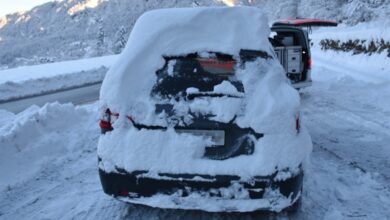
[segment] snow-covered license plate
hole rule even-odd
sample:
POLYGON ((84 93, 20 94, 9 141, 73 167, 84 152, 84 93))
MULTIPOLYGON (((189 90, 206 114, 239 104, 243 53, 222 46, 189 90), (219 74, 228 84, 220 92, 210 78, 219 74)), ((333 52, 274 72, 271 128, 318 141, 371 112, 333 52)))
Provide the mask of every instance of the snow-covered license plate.
POLYGON ((186 133, 198 136, 203 136, 206 138, 210 138, 213 143, 217 146, 221 146, 225 144, 225 131, 223 130, 204 130, 186 129, 177 129, 176 132, 181 133, 186 133))

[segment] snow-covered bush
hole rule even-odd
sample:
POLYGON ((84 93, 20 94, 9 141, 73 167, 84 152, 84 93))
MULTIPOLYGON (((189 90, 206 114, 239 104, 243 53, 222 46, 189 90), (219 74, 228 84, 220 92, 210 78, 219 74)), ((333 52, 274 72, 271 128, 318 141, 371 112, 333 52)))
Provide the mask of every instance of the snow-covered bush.
POLYGON ((387 56, 390 57, 390 41, 385 41, 382 37, 381 39, 377 39, 365 40, 357 39, 344 41, 332 39, 324 39, 320 41, 320 45, 322 50, 332 50, 339 51, 348 52, 352 51, 354 55, 355 54, 365 53, 370 55, 374 53, 381 53, 385 51, 387 51, 387 56))

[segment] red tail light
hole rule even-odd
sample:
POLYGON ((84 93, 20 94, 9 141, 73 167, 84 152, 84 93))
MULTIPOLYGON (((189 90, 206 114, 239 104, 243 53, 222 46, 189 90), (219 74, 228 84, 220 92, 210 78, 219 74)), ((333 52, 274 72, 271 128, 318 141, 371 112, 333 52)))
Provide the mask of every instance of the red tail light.
POLYGON ((100 120, 100 121, 99 125, 101 129, 112 129, 112 127, 111 123, 103 120, 100 120))
MULTIPOLYGON (((119 113, 110 112, 112 111, 110 109, 106 109, 103 114, 100 120, 99 125, 103 134, 109 131, 113 130, 112 124, 119 118, 119 113)), ((131 116, 127 116, 128 120, 133 124, 134 124, 133 118, 131 116)))
POLYGON ((228 70, 234 70, 234 65, 235 67, 236 63, 235 61, 222 61, 215 59, 197 58, 199 59, 197 59, 202 67, 217 68, 228 70))
POLYGON ((102 130, 102 133, 104 133, 109 130, 110 130, 114 129, 112 128, 111 119, 111 113, 109 109, 106 109, 100 121, 99 125, 102 130))
POLYGON ((300 131, 300 119, 298 115, 296 118, 296 130, 298 134, 300 131))
POLYGON ((308 69, 311 69, 312 67, 312 61, 311 57, 309 57, 308 62, 308 69))

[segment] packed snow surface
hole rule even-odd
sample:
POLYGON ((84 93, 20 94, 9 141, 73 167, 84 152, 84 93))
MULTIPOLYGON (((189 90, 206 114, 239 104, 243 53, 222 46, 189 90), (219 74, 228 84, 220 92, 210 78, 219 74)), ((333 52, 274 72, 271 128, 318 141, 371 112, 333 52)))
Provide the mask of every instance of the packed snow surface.
MULTIPOLYGON (((190 134, 176 133, 173 128, 176 124, 171 124, 164 115, 155 115, 155 104, 160 101, 151 98, 151 90, 157 79, 155 72, 164 65, 163 56, 177 56, 195 52, 220 52, 238 57, 241 49, 259 50, 272 54, 270 45, 268 41, 269 29, 266 18, 259 9, 246 7, 229 8, 168 9, 149 12, 141 16, 129 38, 128 45, 116 64, 109 71, 103 83, 100 100, 102 108, 108 107, 114 112, 118 112, 121 117, 113 124, 114 130, 101 136, 97 153, 101 159, 100 168, 108 172, 117 172, 116 167, 122 168, 128 171, 146 170, 151 172, 211 174, 229 174, 249 178, 256 175, 270 175, 278 170, 297 168, 307 157, 311 149, 310 137, 304 126, 297 135, 295 122, 299 109, 299 95, 289 84, 280 65, 277 60, 262 58, 236 66, 236 77, 244 86, 245 94, 244 98, 217 97, 198 97, 191 101, 171 99, 168 103, 174 104, 175 116, 183 117, 179 123, 191 123, 192 117, 189 112, 202 115, 213 114, 212 120, 226 123, 232 120, 241 128, 251 128, 259 133, 263 133, 265 137, 255 140, 255 154, 248 156, 241 156, 220 161, 204 159, 204 147, 212 145, 209 139, 190 134), (138 124, 167 126, 169 130, 139 130, 131 125, 126 116, 131 116, 138 124)), ((212 92, 228 94, 238 94, 236 89, 229 81, 225 81, 215 86, 212 92)), ((172 67, 168 65, 168 76, 172 76, 172 67)), ((190 93, 198 90, 195 88, 189 88, 190 93)))

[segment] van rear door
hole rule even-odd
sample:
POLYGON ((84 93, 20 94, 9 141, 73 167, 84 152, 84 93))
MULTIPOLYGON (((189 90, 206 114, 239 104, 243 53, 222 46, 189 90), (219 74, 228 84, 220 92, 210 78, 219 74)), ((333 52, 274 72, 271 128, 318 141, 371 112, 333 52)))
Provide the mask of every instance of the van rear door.
POLYGON ((294 19, 286 19, 278 21, 273 24, 274 28, 276 26, 287 26, 304 27, 323 26, 336 26, 338 25, 337 21, 333 20, 329 20, 313 19, 301 19, 298 18, 294 19))

